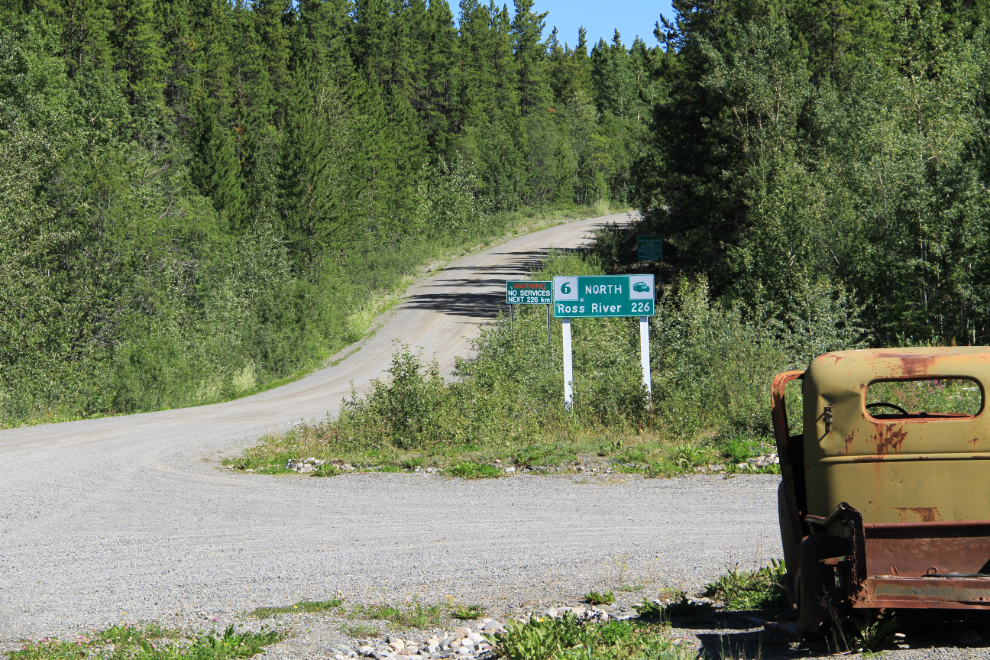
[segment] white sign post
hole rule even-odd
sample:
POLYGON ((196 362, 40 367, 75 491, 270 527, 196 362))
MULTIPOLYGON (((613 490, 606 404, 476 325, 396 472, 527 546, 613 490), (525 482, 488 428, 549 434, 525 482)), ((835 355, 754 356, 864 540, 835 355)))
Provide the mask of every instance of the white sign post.
POLYGON ((640 275, 600 276, 559 276, 553 278, 553 300, 554 316, 561 319, 563 345, 565 409, 571 410, 573 404, 572 367, 571 320, 577 318, 639 317, 640 331, 641 362, 644 386, 650 399, 652 395, 649 343, 649 317, 654 315, 655 286, 653 274, 640 275))
POLYGON ((650 361, 649 336, 649 317, 640 317, 640 333, 641 355, 641 360, 643 380, 650 402, 652 398, 650 361))
POLYGON ((573 395, 572 382, 573 378, 571 332, 571 318, 564 318, 561 320, 562 326, 563 360, 564 366, 564 391, 565 409, 570 411, 573 403, 573 395))

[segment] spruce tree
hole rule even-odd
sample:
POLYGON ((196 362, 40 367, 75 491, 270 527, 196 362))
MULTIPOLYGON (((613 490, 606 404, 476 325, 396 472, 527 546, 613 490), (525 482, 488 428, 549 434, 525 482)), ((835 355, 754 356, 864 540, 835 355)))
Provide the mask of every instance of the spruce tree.
POLYGON ((301 66, 292 74, 290 91, 286 94, 285 119, 280 157, 276 206, 289 249, 300 272, 308 272, 329 242, 327 172, 330 163, 327 140, 315 110, 314 94, 309 82, 313 76, 311 67, 301 66))
POLYGON ((580 90, 589 95, 592 93, 591 68, 591 64, 588 52, 587 39, 587 32, 585 28, 581 26, 578 33, 578 40, 573 53, 573 65, 574 69, 573 78, 575 91, 580 90))
POLYGON ((113 61, 113 50, 110 43, 114 25, 113 15, 106 0, 67 0, 61 3, 54 0, 41 0, 38 7, 54 22, 59 26, 67 72, 70 78, 75 78, 81 70, 91 67, 101 67, 111 65, 113 61))
POLYGON ((424 58, 423 87, 418 96, 420 103, 420 114, 430 149, 434 155, 447 155, 450 149, 450 138, 456 130, 456 99, 458 75, 461 70, 456 63, 461 56, 452 14, 446 0, 433 0, 428 4, 425 33, 429 39, 423 53, 424 58))
POLYGON ((353 153, 351 184, 348 196, 351 206, 351 216, 357 224, 355 231, 376 242, 386 240, 394 236, 396 228, 392 216, 396 178, 395 166, 396 162, 388 116, 377 81, 374 77, 367 77, 360 71, 355 71, 348 87, 348 106, 353 114, 355 143, 353 153))
POLYGON ((110 39, 113 53, 113 69, 120 77, 120 83, 131 105, 145 104, 150 107, 160 104, 162 95, 162 79, 165 68, 165 59, 160 45, 161 36, 157 30, 153 0, 119 0, 115 5, 113 15, 113 28, 110 39))
POLYGON ((216 118, 215 103, 207 99, 201 99, 197 105, 199 120, 198 134, 194 146, 194 158, 190 170, 191 179, 203 195, 210 198, 214 206, 231 230, 237 231, 241 229, 247 213, 246 199, 241 186, 240 165, 234 146, 234 142, 226 128, 216 118))
POLYGON ((520 109, 524 115, 536 111, 545 112, 551 98, 551 93, 547 78, 545 58, 547 45, 543 42, 542 33, 547 12, 539 14, 532 12, 533 0, 514 0, 515 14, 511 24, 512 49, 515 57, 518 79, 518 95, 520 109))
POLYGON ((627 118, 634 109, 637 93, 635 81, 631 70, 629 54, 623 46, 619 32, 615 29, 612 44, 608 45, 601 39, 592 52, 592 79, 599 112, 603 113, 607 112, 618 118, 627 118))

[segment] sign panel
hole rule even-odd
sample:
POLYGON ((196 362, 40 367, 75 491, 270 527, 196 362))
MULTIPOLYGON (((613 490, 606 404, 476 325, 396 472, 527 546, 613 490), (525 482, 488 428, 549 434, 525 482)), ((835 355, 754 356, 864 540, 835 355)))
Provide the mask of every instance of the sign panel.
POLYGON ((506 302, 508 305, 529 304, 538 304, 549 305, 552 301, 552 283, 549 281, 506 281, 506 302))
POLYGON ((650 274, 641 275, 589 276, 562 276, 553 278, 553 310, 555 318, 647 317, 655 314, 654 300, 655 296, 654 276, 650 274))
POLYGON ((638 259, 641 262, 659 262, 663 260, 663 241, 661 236, 655 235, 641 235, 637 237, 638 259))

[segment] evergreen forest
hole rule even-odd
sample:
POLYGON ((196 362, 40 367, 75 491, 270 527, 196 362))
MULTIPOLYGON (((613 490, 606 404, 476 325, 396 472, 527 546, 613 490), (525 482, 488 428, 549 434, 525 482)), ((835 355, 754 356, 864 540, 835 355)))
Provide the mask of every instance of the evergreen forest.
POLYGON ((805 368, 810 357, 829 349, 867 345, 986 344, 990 339, 990 134, 987 123, 990 88, 987 29, 990 4, 984 0, 754 0, 673 0, 674 14, 656 23, 656 35, 666 56, 655 58, 654 88, 659 96, 653 107, 647 146, 638 167, 636 202, 648 220, 639 231, 665 236, 666 281, 699 281, 720 306, 738 308, 744 317, 804 338, 791 353, 792 368, 805 368))
POLYGON ((311 368, 366 331, 384 293, 397 287, 440 247, 452 248, 502 232, 514 213, 631 203, 635 163, 646 142, 659 44, 587 43, 584 30, 565 43, 528 0, 507 7, 462 0, 456 20, 446 0, 113 0, 0 0, 0 426, 209 403, 247 393, 311 368))
POLYGON ((987 0, 674 0, 672 15, 642 17, 653 38, 588 44, 584 30, 564 38, 528 0, 502 6, 463 0, 453 9, 443 0, 0 0, 0 425, 208 403, 250 392, 312 367, 364 333, 380 299, 435 254, 500 234, 518 214, 614 204, 642 211, 638 227, 603 232, 589 266, 609 272, 636 270, 635 234, 660 234, 665 239, 655 376, 676 392, 734 371, 752 373, 748 385, 723 388, 730 398, 745 389, 747 415, 763 415, 766 370, 802 365, 824 350, 870 345, 984 344, 990 336, 990 45, 987 0))

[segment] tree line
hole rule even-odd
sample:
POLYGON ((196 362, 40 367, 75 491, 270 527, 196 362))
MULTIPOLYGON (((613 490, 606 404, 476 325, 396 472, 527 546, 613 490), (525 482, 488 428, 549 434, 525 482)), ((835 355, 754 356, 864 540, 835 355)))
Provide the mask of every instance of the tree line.
POLYGON ((799 351, 803 361, 812 353, 849 345, 850 330, 871 345, 986 343, 990 337, 990 196, 990 148, 987 111, 990 76, 986 22, 990 5, 980 0, 867 0, 854 2, 811 0, 674 0, 674 14, 657 23, 656 32, 666 51, 654 72, 658 94, 635 194, 648 219, 643 230, 665 235, 668 276, 705 279, 713 297, 744 310, 750 318, 767 318, 801 332, 814 350, 799 351))
POLYGON ((572 47, 544 29, 546 14, 534 13, 532 0, 517 0, 512 7, 461 0, 457 22, 446 0, 399 0, 0 0, 0 420, 2 424, 197 404, 237 395, 315 364, 359 335, 374 307, 366 302, 415 267, 433 245, 454 245, 491 234, 515 210, 630 200, 656 90, 653 72, 662 49, 637 40, 627 47, 618 34, 589 48, 583 28, 572 47))

